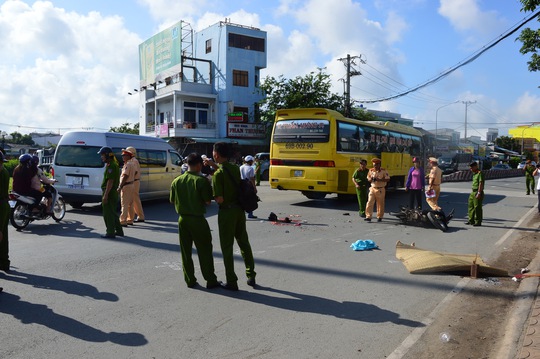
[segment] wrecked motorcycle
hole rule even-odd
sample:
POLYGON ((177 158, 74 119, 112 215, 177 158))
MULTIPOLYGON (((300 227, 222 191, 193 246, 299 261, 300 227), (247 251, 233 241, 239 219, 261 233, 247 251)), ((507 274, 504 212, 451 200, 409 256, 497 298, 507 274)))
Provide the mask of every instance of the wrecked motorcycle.
POLYGON ((447 215, 442 211, 411 209, 404 206, 400 206, 400 212, 391 212, 390 214, 397 217, 404 224, 428 226, 432 226, 444 232, 448 230, 448 224, 453 217, 454 209, 447 215))

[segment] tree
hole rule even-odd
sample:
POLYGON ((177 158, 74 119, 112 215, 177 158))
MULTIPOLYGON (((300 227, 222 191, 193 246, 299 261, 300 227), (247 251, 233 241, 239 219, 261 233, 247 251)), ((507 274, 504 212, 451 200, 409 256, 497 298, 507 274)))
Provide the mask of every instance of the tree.
MULTIPOLYGON (((260 86, 260 90, 267 96, 259 103, 260 107, 260 116, 261 122, 268 124, 269 131, 271 129, 275 116, 276 111, 280 109, 295 108, 308 108, 317 107, 335 110, 343 114, 345 109, 344 106, 344 97, 335 93, 331 93, 331 82, 330 75, 326 73, 324 68, 318 68, 318 72, 311 72, 303 77, 298 76, 293 79, 287 79, 282 75, 277 78, 273 77, 266 77, 260 86)), ((365 120, 372 120, 376 117, 361 108, 354 108, 352 117, 365 120)))
POLYGON ((9 142, 13 144, 17 144, 33 146, 35 143, 30 135, 26 134, 27 135, 21 135, 23 134, 16 132, 14 132, 10 134, 12 138, 9 142))
POLYGON ((330 92, 331 85, 330 80, 330 75, 324 72, 324 69, 319 68, 317 73, 311 72, 303 77, 298 76, 293 79, 287 79, 282 75, 277 78, 271 77, 266 77, 260 87, 266 96, 260 103, 260 116, 262 122, 272 123, 275 116, 275 112, 279 109, 289 108, 310 107, 321 107, 335 110, 342 111, 343 107, 343 97, 330 92))
POLYGON ((135 134, 139 135, 139 123, 135 123, 132 128, 128 122, 125 123, 118 127, 111 127, 109 131, 110 132, 124 133, 135 134))
POLYGON ((508 150, 519 152, 521 151, 521 143, 520 139, 512 138, 514 137, 504 136, 500 136, 495 140, 495 144, 500 147, 504 148, 508 150))
MULTIPOLYGON (((520 50, 523 55, 531 53, 531 59, 527 62, 529 71, 534 72, 540 70, 540 57, 537 53, 540 48, 540 29, 533 30, 529 28, 524 28, 521 33, 517 39, 523 43, 523 45, 520 50)), ((531 11, 535 11, 540 4, 540 0, 520 0, 523 6, 522 6, 521 12, 531 11)), ((539 22, 540 18, 537 18, 539 22)))

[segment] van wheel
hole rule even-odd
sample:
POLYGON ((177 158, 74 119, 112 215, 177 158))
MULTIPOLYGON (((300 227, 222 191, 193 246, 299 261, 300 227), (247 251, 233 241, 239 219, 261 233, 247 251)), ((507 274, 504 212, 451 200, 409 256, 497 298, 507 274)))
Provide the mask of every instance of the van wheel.
POLYGON ((84 203, 82 202, 69 202, 70 206, 76 209, 78 209, 82 208, 82 207, 84 203))

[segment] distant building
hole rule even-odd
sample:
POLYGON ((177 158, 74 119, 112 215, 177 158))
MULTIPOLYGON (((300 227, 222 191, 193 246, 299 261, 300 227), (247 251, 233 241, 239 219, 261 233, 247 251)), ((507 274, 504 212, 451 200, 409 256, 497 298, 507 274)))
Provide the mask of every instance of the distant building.
POLYGON ((518 139, 521 143, 521 152, 535 152, 540 150, 540 123, 535 123, 528 125, 515 127, 508 130, 510 137, 518 139))
POLYGON ((498 138, 499 134, 498 129, 496 128, 488 128, 488 130, 486 134, 486 141, 489 143, 493 143, 498 138))
POLYGON ((402 119, 401 114, 387 111, 382 111, 367 109, 367 112, 373 114, 379 120, 383 121, 387 121, 402 124, 404 125, 411 126, 412 128, 414 120, 410 119, 403 118, 402 119))
POLYGON ((257 103, 265 96, 258 89, 260 78, 260 70, 266 68, 267 60, 267 33, 256 28, 226 22, 221 22, 195 33, 188 23, 181 21, 148 39, 139 46, 140 64, 140 87, 137 91, 140 98, 140 134, 168 138, 180 148, 185 148, 190 145, 203 153, 208 153, 212 143, 219 141, 233 142, 240 145, 249 146, 245 151, 253 152, 264 147, 268 142, 265 138, 266 128, 258 122, 258 110, 257 103))

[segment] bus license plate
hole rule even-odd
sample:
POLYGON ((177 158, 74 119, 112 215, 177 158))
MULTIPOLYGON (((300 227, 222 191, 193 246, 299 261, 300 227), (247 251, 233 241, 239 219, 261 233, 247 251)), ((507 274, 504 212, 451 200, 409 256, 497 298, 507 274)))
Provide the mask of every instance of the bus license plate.
POLYGON ((294 173, 294 177, 302 177, 303 175, 303 171, 301 170, 295 170, 294 173))

